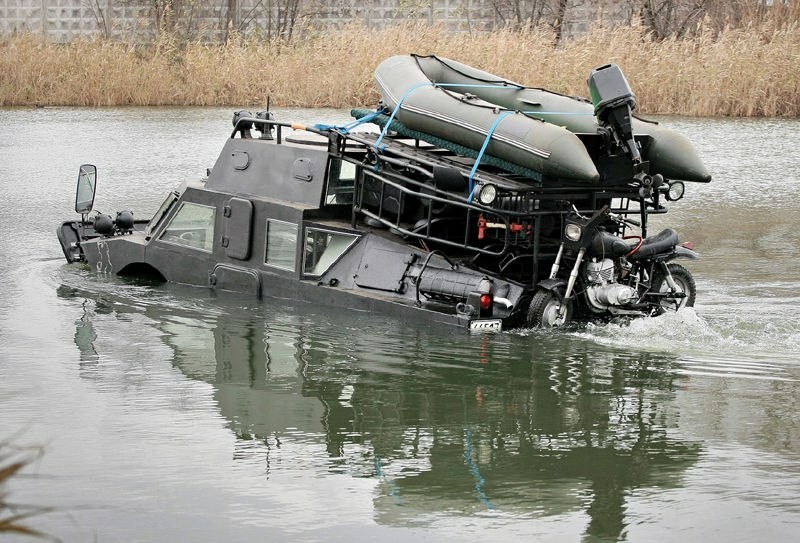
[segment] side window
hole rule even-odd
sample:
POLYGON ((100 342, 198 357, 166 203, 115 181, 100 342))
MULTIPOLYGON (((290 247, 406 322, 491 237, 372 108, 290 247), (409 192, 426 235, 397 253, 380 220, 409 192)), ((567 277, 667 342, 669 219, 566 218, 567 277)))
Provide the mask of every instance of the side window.
POLYGON ((275 220, 267 220, 265 264, 290 271, 296 271, 295 262, 297 242, 297 226, 296 224, 275 220))
POLYGON ((332 158, 330 164, 328 178, 328 185, 325 204, 351 204, 353 201, 353 195, 356 172, 356 168, 355 164, 340 159, 332 158))
POLYGON ((303 272, 310 275, 319 276, 325 273, 358 239, 357 235, 312 228, 306 228, 306 234, 304 251, 303 272))
POLYGON ((215 208, 208 206, 184 202, 178 211, 164 230, 159 238, 163 241, 207 251, 211 251, 213 247, 214 237, 215 208))
POLYGON ((150 236, 155 232, 164 217, 172 207, 177 200, 179 196, 177 192, 170 192, 167 196, 159 208, 148 223, 145 229, 145 235, 150 236))

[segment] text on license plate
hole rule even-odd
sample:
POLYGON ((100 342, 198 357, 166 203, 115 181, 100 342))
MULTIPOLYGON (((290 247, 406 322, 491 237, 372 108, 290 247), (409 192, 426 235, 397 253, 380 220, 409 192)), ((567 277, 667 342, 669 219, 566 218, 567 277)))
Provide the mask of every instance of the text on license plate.
POLYGON ((502 321, 499 319, 483 319, 479 320, 474 320, 470 321, 469 326, 469 331, 498 331, 498 332, 502 330, 502 321))

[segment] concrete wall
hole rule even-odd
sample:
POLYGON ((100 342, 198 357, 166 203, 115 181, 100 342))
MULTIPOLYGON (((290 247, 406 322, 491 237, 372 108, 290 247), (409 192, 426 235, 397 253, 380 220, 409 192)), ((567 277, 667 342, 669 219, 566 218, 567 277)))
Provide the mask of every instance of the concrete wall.
POLYGON ((78 37, 88 37, 108 35, 114 35, 121 38, 125 35, 124 30, 131 32, 140 27, 145 26, 149 20, 149 8, 146 2, 132 2, 108 0, 0 0, 0 35, 6 36, 15 32, 29 32, 40 34, 48 40, 56 42, 66 42, 78 37))
MULTIPOLYGON (((455 31, 484 30, 500 27, 513 15, 513 7, 519 5, 523 14, 528 13, 544 0, 431 0, 216 0, 202 2, 198 0, 171 0, 178 17, 164 21, 166 26, 173 25, 183 37, 216 40, 224 39, 228 27, 239 28, 244 34, 270 36, 285 30, 289 19, 285 6, 294 4, 298 6, 295 22, 313 25, 342 24, 357 20, 369 27, 381 27, 401 21, 440 22, 455 31)), ((66 42, 79 37, 103 36, 133 41, 148 41, 155 33, 157 16, 152 5, 160 2, 141 0, 0 0, 0 37, 16 32, 34 32, 53 42, 66 42)), ((598 17, 606 19, 624 17, 625 0, 570 0, 563 26, 565 36, 577 35, 585 31, 598 17)))

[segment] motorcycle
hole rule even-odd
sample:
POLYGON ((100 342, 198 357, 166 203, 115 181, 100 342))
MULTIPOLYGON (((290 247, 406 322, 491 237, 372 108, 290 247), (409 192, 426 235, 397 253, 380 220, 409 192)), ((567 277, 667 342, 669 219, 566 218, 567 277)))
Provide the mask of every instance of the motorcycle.
POLYGON ((548 278, 539 282, 528 310, 528 325, 534 327, 562 326, 578 315, 592 317, 653 316, 691 306, 695 303, 696 287, 692 274, 683 266, 672 261, 679 258, 695 260, 700 256, 688 246, 681 245, 676 231, 669 227, 650 237, 624 235, 628 226, 638 226, 637 222, 612 212, 607 204, 590 217, 582 216, 575 207, 565 218, 560 246, 548 278))

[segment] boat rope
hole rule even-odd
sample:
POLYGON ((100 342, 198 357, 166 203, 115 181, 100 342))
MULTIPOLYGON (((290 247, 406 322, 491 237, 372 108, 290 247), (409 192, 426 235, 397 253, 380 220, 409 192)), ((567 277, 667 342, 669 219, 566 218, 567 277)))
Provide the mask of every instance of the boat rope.
POLYGON ((471 204, 477 186, 474 185, 474 177, 483 156, 490 140, 494 132, 502 120, 508 116, 517 113, 513 111, 506 111, 499 115, 490 128, 479 152, 468 178, 469 182, 469 195, 467 201, 471 204))
MULTIPOLYGON (((335 130, 345 135, 350 133, 353 129, 363 124, 369 123, 379 116, 385 114, 385 110, 379 109, 348 124, 343 125, 319 123, 312 125, 313 128, 320 131, 326 131, 335 130)), ((528 115, 586 115, 593 116, 594 114, 590 112, 555 112, 527 110, 519 112, 528 115)), ((477 87, 482 88, 494 86, 490 85, 460 84, 434 84, 431 86, 440 87, 454 86, 465 87, 477 87)))
POLYGON ((349 133, 354 128, 362 124, 369 123, 379 115, 383 114, 383 111, 379 109, 363 117, 345 125, 331 125, 320 123, 313 125, 313 128, 322 131, 336 130, 345 135, 349 133))
POLYGON ((526 110, 519 112, 528 115, 551 115, 584 116, 594 116, 594 112, 563 112, 541 111, 526 110))
POLYGON ((517 90, 521 90, 526 89, 526 87, 514 82, 500 78, 492 79, 486 79, 480 78, 473 74, 466 73, 449 64, 439 57, 435 55, 425 55, 411 54, 420 70, 424 72, 419 60, 421 58, 433 58, 442 65, 462 76, 468 78, 486 83, 491 83, 490 87, 496 88, 500 86, 507 87, 512 87, 517 90))
POLYGON ((441 65, 463 77, 476 81, 487 83, 491 83, 490 87, 498 89, 507 88, 523 91, 531 90, 544 92, 551 95, 559 96, 569 98, 581 102, 591 103, 588 99, 578 96, 573 96, 538 87, 529 87, 512 81, 506 80, 485 72, 487 76, 491 76, 495 79, 490 79, 478 77, 475 73, 468 73, 450 64, 443 59, 435 55, 425 55, 411 54, 420 70, 424 73, 419 59, 424 58, 433 58, 441 65))

